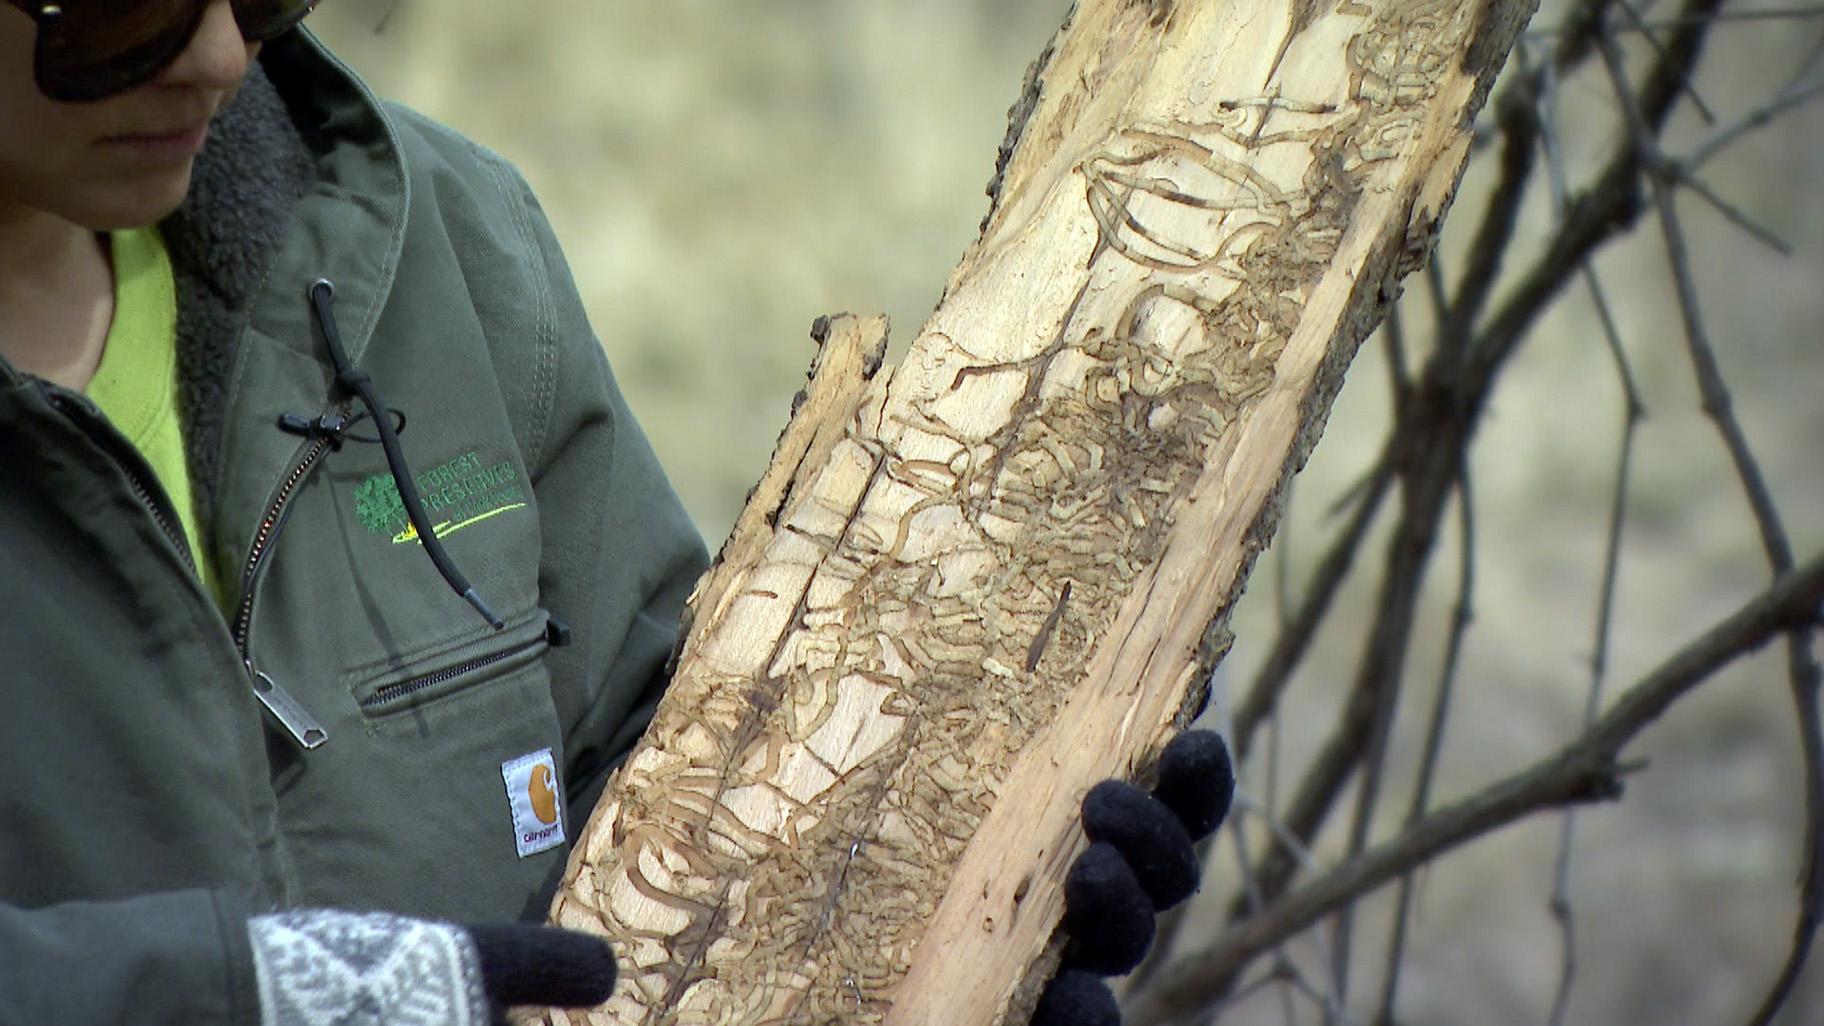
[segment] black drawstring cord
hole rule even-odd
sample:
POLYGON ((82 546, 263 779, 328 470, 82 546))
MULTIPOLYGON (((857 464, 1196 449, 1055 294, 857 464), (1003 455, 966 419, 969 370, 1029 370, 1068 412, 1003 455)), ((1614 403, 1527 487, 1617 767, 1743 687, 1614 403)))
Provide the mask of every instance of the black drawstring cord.
MULTIPOLYGON (((329 412, 313 418, 293 413, 285 413, 278 416, 277 425, 282 431, 309 439, 320 438, 328 442, 332 449, 339 452, 347 440, 371 444, 380 444, 381 440, 377 433, 371 436, 356 434, 353 430, 360 422, 369 418, 369 413, 361 412, 350 415, 340 412, 329 412)), ((403 411, 389 410, 395 420, 394 433, 403 433, 406 419, 403 411)))
POLYGON ((438 539, 423 505, 402 449, 391 417, 387 416, 368 374, 350 363, 343 348, 333 311, 334 284, 327 279, 319 279, 309 287, 309 297, 336 371, 335 383, 344 391, 359 397, 373 420, 392 476, 408 517, 428 555, 450 587, 481 614, 495 630, 500 630, 505 623, 478 594, 456 567, 438 539))

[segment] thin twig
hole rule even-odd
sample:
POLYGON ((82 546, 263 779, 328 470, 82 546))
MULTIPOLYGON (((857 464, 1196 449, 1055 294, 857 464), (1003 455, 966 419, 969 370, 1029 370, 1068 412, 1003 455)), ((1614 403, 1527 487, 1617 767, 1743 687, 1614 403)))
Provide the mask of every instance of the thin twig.
MULTIPOLYGON (((1283 719, 1276 713, 1271 718, 1268 735, 1268 747, 1266 757, 1266 781, 1265 800, 1267 812, 1270 817, 1277 815, 1279 806, 1279 788, 1283 750, 1283 719)), ((1297 1026, 1298 1020, 1296 995, 1290 986, 1281 986, 1278 991, 1281 1005, 1282 1017, 1288 1026, 1297 1026)), ((1275 949, 1276 961, 1291 964, 1290 955, 1281 947, 1275 949)), ((1258 895, 1258 881, 1253 875, 1253 869, 1250 865, 1246 870, 1249 875, 1249 882, 1258 895)))
POLYGON ((1401 307, 1397 302, 1389 310, 1381 335, 1385 349, 1394 409, 1402 409, 1411 387, 1411 377, 1401 307))
POLYGON ((1247 761, 1256 728, 1272 713, 1336 595, 1361 549, 1361 542, 1390 486, 1393 472, 1384 458, 1374 469, 1364 487, 1361 501, 1347 524, 1332 543, 1313 574, 1295 618, 1287 628, 1279 632, 1243 700, 1236 706, 1232 744, 1237 763, 1247 761))
POLYGON ((1824 57, 1824 32, 1820 32, 1818 39, 1814 42, 1793 78, 1795 84, 1809 74, 1818 61, 1820 57, 1824 57))
POLYGON ((1380 454, 1374 463, 1340 492, 1324 510, 1323 516, 1326 521, 1336 518, 1356 508, 1365 498, 1381 476, 1387 473, 1398 450, 1398 443, 1404 441, 1399 420, 1400 409, 1395 409, 1394 414, 1394 431, 1383 444, 1380 454))
MULTIPOLYGON (((1544 259, 1554 259, 1522 285, 1533 289, 1512 298, 1469 350, 1467 362, 1459 365, 1460 349, 1442 338, 1414 395, 1418 412, 1404 413, 1388 452, 1401 455, 1402 513, 1394 531, 1367 649, 1335 729, 1315 756, 1282 818, 1291 831, 1308 843, 1322 825, 1341 790, 1366 751, 1383 693, 1398 686, 1420 586, 1446 496, 1454 484, 1455 452, 1467 443, 1498 368, 1519 344, 1520 331, 1531 324, 1562 285, 1563 279, 1592 249, 1639 215, 1638 156, 1628 149, 1609 168, 1593 193, 1572 203, 1566 233, 1544 259), (1424 439, 1422 447, 1405 440, 1424 439)), ((1647 123, 1657 128, 1668 117, 1697 58, 1710 24, 1702 21, 1674 33, 1641 90, 1647 123)), ((1476 261, 1498 264, 1500 256, 1491 243, 1477 242, 1453 303, 1452 317, 1477 309, 1488 288, 1476 261)), ((1276 846, 1261 860, 1262 888, 1271 903, 1286 887, 1296 868, 1287 852, 1276 846)), ((1512 234, 1503 224, 1509 201, 1498 185, 1477 236, 1489 240, 1512 234)), ((1708 13, 1723 0, 1686 0, 1684 14, 1708 13)), ((1513 123, 1520 132, 1536 128, 1536 119, 1519 110, 1513 123)), ((1560 55, 1567 53, 1570 38, 1561 41, 1560 55)), ((1505 101, 1504 108, 1523 107, 1518 101, 1505 101)))
POLYGON ((1807 810, 1807 829, 1800 876, 1801 904, 1788 957, 1749 1022, 1751 1026, 1767 1026, 1784 1004, 1805 965, 1824 915, 1824 858, 1820 857, 1820 808, 1824 803, 1824 744, 1820 740, 1820 673, 1809 639, 1795 632, 1789 641, 1789 673, 1802 744, 1807 810))
MULTIPOLYGON (((1531 84, 1506 89, 1496 106, 1504 140, 1501 177, 1487 202, 1463 272, 1447 307, 1439 302, 1439 338, 1385 454, 1389 461, 1401 460, 1402 512, 1391 541, 1387 567, 1365 653, 1337 726, 1318 753, 1285 814, 1287 825, 1303 840, 1315 835, 1343 785, 1365 758, 1384 750, 1385 727, 1395 708, 1418 597, 1445 500, 1455 484, 1457 464, 1451 454, 1467 443, 1473 423, 1454 384, 1458 367, 1470 345, 1472 328, 1492 290, 1507 245, 1512 238, 1534 160, 1537 119, 1531 113, 1531 84)), ((1284 888, 1294 867, 1283 851, 1269 850, 1262 863, 1263 887, 1270 900, 1284 888)), ((1270 661, 1255 692, 1276 697, 1284 682, 1268 675, 1280 666, 1270 661), (1261 685, 1277 684, 1270 692, 1261 685)), ((1363 793, 1371 805, 1378 789, 1378 776, 1370 770, 1363 793)), ((1442 294, 1441 275, 1432 279, 1435 294, 1442 294)), ((1238 741, 1245 721, 1238 713, 1238 741)), ((1294 663, 1303 645, 1291 651, 1294 663)))
MULTIPOLYGON (((1454 482, 1457 455, 1468 440, 1466 423, 1453 417, 1453 405, 1421 387, 1417 401, 1429 414, 1412 422, 1427 424, 1422 436, 1429 444, 1412 452, 1410 461, 1402 470, 1402 514, 1389 542, 1386 569, 1374 607, 1377 611, 1359 667, 1333 731, 1315 755, 1282 816, 1287 829, 1304 845, 1315 837, 1346 782, 1368 752, 1379 710, 1398 690, 1426 568, 1437 531, 1441 510, 1454 482)), ((1270 903, 1284 891, 1298 867, 1291 851, 1283 844, 1269 849, 1261 861, 1261 886, 1270 903)))
MULTIPOLYGON (((1430 713, 1411 806, 1404 827, 1409 830, 1427 814, 1456 679, 1463 641, 1474 618, 1475 553, 1476 549, 1473 492, 1466 466, 1459 473, 1458 496, 1458 519, 1461 532, 1458 589, 1433 704, 1430 713)), ((1416 876, 1410 872, 1401 875, 1396 904, 1396 916, 1389 943, 1377 1026, 1394 1026, 1397 995, 1416 876)))
POLYGON ((1274 570, 1276 630, 1284 631, 1294 615, 1290 568, 1291 526, 1289 512, 1297 480, 1295 475, 1285 485, 1280 527, 1271 544, 1274 550, 1274 570))
MULTIPOLYGON (((1689 25, 1699 20, 1716 23, 1773 20, 1798 20, 1824 17, 1824 6, 1792 7, 1715 13, 1705 16, 1683 16, 1675 18, 1646 21, 1642 25, 1618 29, 1619 31, 1666 30, 1689 25)), ((1561 25, 1528 29, 1524 34, 1529 37, 1555 37, 1576 29, 1571 23, 1561 25)))
POLYGON ((1224 999, 1226 1005, 1238 1004, 1269 986, 1277 986, 1281 993, 1289 993, 1284 985, 1289 983, 1290 976, 1283 967, 1289 964, 1276 958, 1272 965, 1260 975, 1237 986, 1233 992, 1224 999))
MULTIPOLYGON (((1315 872, 1321 868, 1315 856, 1306 846, 1302 837, 1252 799, 1245 792, 1237 790, 1235 798, 1235 807, 1237 811, 1259 817, 1266 825, 1275 843, 1289 853, 1293 861, 1306 870, 1315 872)), ((1260 873, 1252 874, 1251 885, 1258 885, 1260 873)), ((1263 907, 1267 896, 1259 895, 1263 907)))
MULTIPOLYGON (((1593 187, 1569 202, 1565 226, 1487 326, 1477 332, 1466 361, 1456 366, 1454 346, 1435 351, 1376 468, 1401 480, 1404 503, 1394 537, 1369 649, 1335 732, 1317 754, 1282 820, 1301 843, 1316 834, 1341 787, 1359 763, 1382 689, 1394 686, 1410 635, 1412 609, 1445 498, 1453 486, 1458 452, 1466 445, 1498 371, 1517 348, 1522 337, 1585 257, 1633 223, 1642 209, 1638 157, 1628 149, 1614 159, 1593 187)), ((1699 18, 1675 31, 1642 88, 1643 110, 1655 130, 1665 122, 1698 55, 1711 23, 1699 18)), ((1295 634, 1279 638, 1274 656, 1237 716, 1237 750, 1245 751, 1252 726, 1272 708, 1317 625, 1301 616, 1295 634)), ((1563 36, 1553 59, 1559 69, 1572 67, 1594 49, 1593 40, 1610 0, 1588 0, 1575 11, 1589 31, 1563 36)), ((1297 868, 1289 848, 1276 844, 1263 858, 1259 884, 1272 909, 1297 868)), ((1331 552, 1329 582, 1306 597, 1305 610, 1323 607, 1353 560, 1353 552, 1331 552)), ((1683 16, 1709 14, 1722 0, 1685 0, 1683 16)), ((1480 286, 1458 285, 1458 296, 1468 300, 1480 286)), ((1485 222, 1482 234, 1501 230, 1497 220, 1485 222)), ((1211 993, 1218 993, 1231 980, 1225 977, 1211 993)), ((1466 311, 1480 305, 1475 300, 1459 306, 1466 311)))
POLYGON ((1624 768, 1618 761, 1621 750, 1674 704, 1733 661, 1762 647, 1775 636, 1796 629, 1816 630, 1820 604, 1824 602, 1824 552, 1790 572, 1693 640, 1633 685, 1585 733, 1543 760, 1433 813, 1397 837, 1314 878, 1255 917, 1236 924, 1201 951, 1173 963, 1125 1013, 1127 1026, 1159 1026, 1206 1007, 1229 988, 1235 977, 1252 960, 1367 892, 1477 837, 1547 808, 1619 798, 1624 768))
POLYGON ((1340 997, 1333 991, 1325 991, 1313 984, 1309 978, 1295 963, 1287 960, 1290 971, 1290 983, 1293 988, 1314 1003, 1319 1005, 1323 1011, 1326 1023, 1333 1023, 1337 1026, 1355 1026, 1354 1022, 1348 1015, 1340 997))
POLYGON ((1737 206, 1717 194, 1709 185, 1687 169, 1674 164, 1668 164, 1667 172, 1677 183, 1686 187, 1703 199, 1733 224, 1758 241, 1782 256, 1792 257, 1794 251, 1791 245, 1771 230, 1756 222, 1737 206))
POLYGON ((1619 95, 1632 137, 1646 170, 1667 251, 1688 350, 1697 377, 1704 413, 1712 420, 1729 453, 1775 573, 1783 573, 1792 566, 1792 550, 1761 469, 1733 412, 1731 397, 1718 366, 1701 311, 1684 233, 1676 211, 1676 197, 1666 163, 1627 83, 1620 53, 1611 40, 1599 40, 1602 55, 1619 95))
POLYGON ((1308 976, 1288 954, 1281 950, 1275 952, 1271 966, 1259 976, 1239 986, 1220 1002, 1204 1010, 1199 1021, 1207 1026, 1213 1026, 1226 1010, 1267 987, 1276 985, 1282 999, 1282 1008, 1289 1024, 1296 1024, 1296 1009, 1292 998, 1303 997, 1315 1004, 1327 1014, 1333 1013, 1347 1023, 1346 1011, 1336 1004, 1333 996, 1326 993, 1311 982, 1308 976))
MULTIPOLYGON (((1731 397, 1716 360, 1699 304, 1683 228, 1677 214, 1674 180, 1628 86, 1620 52, 1611 39, 1599 39, 1601 53, 1620 100, 1635 145, 1645 163, 1677 294, 1687 347, 1697 377, 1704 412, 1711 419, 1730 456, 1762 540, 1763 549, 1776 576, 1786 573, 1793 564, 1792 548, 1763 473, 1732 410, 1731 397)), ((1808 954, 1824 912, 1824 873, 1817 855, 1824 835, 1824 729, 1818 721, 1819 688, 1824 676, 1811 650, 1810 629, 1794 630, 1788 640, 1789 681, 1794 700, 1804 760, 1806 829, 1802 859, 1800 910, 1791 949, 1775 981, 1752 1020, 1757 1026, 1768 1023, 1785 1001, 1808 954)))
MULTIPOLYGON (((1558 115, 1559 87, 1561 80, 1549 62, 1543 68, 1541 88, 1539 92, 1540 144, 1546 163, 1554 224, 1561 230, 1567 217, 1569 189, 1561 142, 1562 136, 1558 115)), ((1517 58, 1524 69, 1531 61, 1530 47, 1523 45, 1517 48, 1517 58)))
POLYGON ((1432 307, 1432 324, 1434 335, 1443 333, 1449 314, 1449 287, 1440 252, 1435 247, 1423 270, 1427 288, 1426 292, 1432 307))
POLYGON ((1281 987, 1279 991, 1281 1002, 1282 1015, 1287 1026, 1298 1026, 1297 1007, 1293 990, 1289 987, 1281 987))
POLYGON ((1722 151, 1744 134, 1767 125, 1784 113, 1801 105, 1824 92, 1824 78, 1816 81, 1797 83, 1733 123, 1714 132, 1678 162, 1679 166, 1693 172, 1716 154, 1722 151))
POLYGON ((1561 76, 1574 71, 1594 50, 1594 39, 1598 33, 1605 30, 1610 10, 1616 0, 1583 0, 1578 5, 1567 12, 1558 27, 1550 34, 1556 36, 1557 44, 1549 64, 1561 76))
MULTIPOLYGON (((1640 179, 1641 157, 1634 147, 1623 147, 1587 190, 1569 198, 1562 227, 1477 334, 1461 387, 1468 403, 1480 403, 1487 395, 1487 384, 1527 335, 1539 316, 1596 249, 1633 225, 1644 208, 1640 179)), ((1690 76, 1713 24, 1710 16, 1724 0, 1686 0, 1680 15, 1681 26, 1664 45, 1665 55, 1647 76, 1637 94, 1640 116, 1652 133, 1659 132, 1682 93, 1680 84, 1690 76)))
MULTIPOLYGON (((1502 141, 1497 182, 1490 192, 1455 290, 1448 303, 1439 298, 1437 350, 1460 354, 1468 348, 1472 333, 1488 301, 1514 235, 1535 162, 1539 122, 1534 112, 1535 76, 1522 75, 1496 99, 1496 115, 1502 141)), ((1434 294, 1443 295, 1443 282, 1433 280, 1434 294)))
MULTIPOLYGON (((1660 59, 1664 59, 1665 53, 1656 33, 1659 29, 1646 23, 1628 0, 1616 0, 1616 5, 1632 24, 1632 28, 1641 35, 1644 40, 1660 59)), ((1708 105, 1697 92, 1693 83, 1688 79, 1681 83, 1682 88, 1706 124, 1714 124, 1716 120, 1715 115, 1708 105)), ((1610 26, 1610 32, 1614 30, 1615 26, 1610 26)))
POLYGON ((1279 806, 1279 789, 1282 765, 1283 745, 1283 726, 1281 718, 1277 714, 1271 717, 1268 735, 1268 748, 1265 761, 1265 785, 1263 798, 1266 812, 1269 817, 1276 816, 1279 806))
MULTIPOLYGON (((1620 446, 1612 498, 1591 660, 1591 678, 1582 722, 1586 730, 1599 710, 1607 663, 1622 534, 1634 444, 1645 410, 1610 305, 1592 264, 1585 262, 1582 270, 1621 389, 1623 409, 1620 446)), ((1577 966, 1574 910, 1569 893, 1569 874, 1573 840, 1575 809, 1564 810, 1548 911, 1560 929, 1560 971, 1548 1024, 1560 1026, 1566 1021, 1577 966)), ((1566 215, 1565 177, 1557 115, 1556 80, 1549 82, 1541 97, 1540 117, 1544 125, 1541 140, 1549 171, 1555 219, 1561 223, 1566 215)))
MULTIPOLYGON (((1599 584, 1595 631, 1590 662, 1591 675, 1582 722, 1586 729, 1599 712, 1608 663, 1619 562, 1634 447, 1639 426, 1645 413, 1609 304, 1594 270, 1586 266, 1584 273, 1623 392, 1623 420, 1609 516, 1602 575, 1599 584)), ((1559 1026, 1566 1022, 1576 969, 1574 909, 1570 897, 1570 862, 1572 858, 1575 809, 1567 809, 1563 816, 1549 909, 1560 930, 1561 946, 1560 974, 1548 1023, 1559 1026)))
MULTIPOLYGON (((1458 599, 1447 642, 1444 664, 1415 799, 1415 810, 1408 819, 1408 826, 1422 816, 1437 755, 1442 742, 1443 718, 1454 678, 1462 639, 1471 618, 1469 596, 1473 581, 1473 506, 1466 464, 1457 470, 1457 485, 1464 536, 1458 599)), ((1365 850, 1389 750, 1397 688, 1385 688, 1364 756, 1356 809, 1351 823, 1346 858, 1355 858, 1365 850)), ((1345 906, 1337 915, 1332 955, 1332 989, 1340 1002, 1347 1003, 1354 916, 1354 905, 1345 906)), ((1403 880, 1401 895, 1401 920, 1409 887, 1403 880)), ((1383 1011, 1390 1020, 1389 996, 1383 992, 1383 1011)))

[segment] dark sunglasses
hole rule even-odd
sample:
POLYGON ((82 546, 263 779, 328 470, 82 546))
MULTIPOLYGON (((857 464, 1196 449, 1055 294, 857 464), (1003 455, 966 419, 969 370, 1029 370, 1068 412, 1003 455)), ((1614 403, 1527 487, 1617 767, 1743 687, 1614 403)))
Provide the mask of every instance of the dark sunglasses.
MULTIPOLYGON (((94 101, 121 93, 150 81, 185 50, 199 27, 210 0, 4 0, 36 21, 35 77, 39 90, 50 99, 67 102, 94 101)), ((231 0, 232 11, 243 38, 249 42, 268 42, 296 26, 316 5, 319 0, 231 0)))

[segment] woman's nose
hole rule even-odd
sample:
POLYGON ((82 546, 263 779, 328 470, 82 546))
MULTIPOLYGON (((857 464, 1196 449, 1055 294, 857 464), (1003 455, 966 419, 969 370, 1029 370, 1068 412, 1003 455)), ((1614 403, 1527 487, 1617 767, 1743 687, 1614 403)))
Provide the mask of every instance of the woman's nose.
POLYGON ((157 78, 157 84, 189 86, 212 90, 232 90, 239 87, 259 46, 245 41, 234 18, 229 0, 211 0, 204 12, 200 25, 183 52, 157 78))

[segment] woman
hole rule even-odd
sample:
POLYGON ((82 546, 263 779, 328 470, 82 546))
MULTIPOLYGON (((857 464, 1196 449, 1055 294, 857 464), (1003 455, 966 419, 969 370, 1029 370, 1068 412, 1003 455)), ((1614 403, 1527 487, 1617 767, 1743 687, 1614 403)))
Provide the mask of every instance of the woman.
MULTIPOLYGON (((138 3, 169 39, 138 40, 119 3, 46 16, 34 2, 0 9, 0 350, 0 601, 8 710, 0 719, 2 941, 5 1012, 45 1021, 255 1021, 253 968, 328 956, 340 940, 426 952, 394 961, 427 994, 464 976, 462 931, 378 918, 265 918, 261 913, 303 907, 409 910, 421 918, 516 920, 562 869, 565 841, 650 713, 682 600, 705 562, 700 542, 621 399, 544 220, 518 177, 499 159, 372 95, 295 25, 309 3, 138 3), (453 567, 486 616, 451 590, 430 555, 453 567), (403 419, 402 460, 371 440, 403 419), (415 490, 429 525, 415 527, 404 498, 415 490)), ((286 993, 264 987, 269 1023, 283 1017, 286 993)))
MULTIPOLYGON (((483 1022, 507 1003, 594 1004, 613 982, 613 957, 594 938, 510 922, 540 916, 575 830, 652 713, 683 600, 706 560, 701 544, 616 388, 548 225, 518 175, 500 159, 407 110, 382 103, 298 25, 315 0, 8 0, 0 9, 0 616, 6 687, 0 694, 0 1022, 483 1022)), ((1090 1005, 1113 1008, 1095 982, 1090 1005)))

